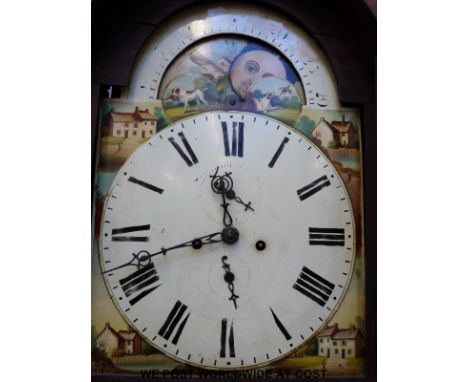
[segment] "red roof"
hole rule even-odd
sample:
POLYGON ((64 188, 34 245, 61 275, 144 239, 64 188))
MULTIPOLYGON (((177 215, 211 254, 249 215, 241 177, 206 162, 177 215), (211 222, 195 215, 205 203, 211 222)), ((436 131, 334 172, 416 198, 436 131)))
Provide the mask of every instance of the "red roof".
POLYGON ((349 131, 353 127, 352 122, 348 121, 332 121, 330 125, 336 130, 341 133, 345 133, 349 131))
POLYGON ((319 123, 318 121, 317 125, 323 122, 323 123, 331 129, 336 131, 340 133, 346 133, 353 129, 353 125, 351 121, 333 121, 330 123, 323 117, 321 117, 319 123))
POLYGON ((158 119, 150 113, 149 113, 148 109, 143 110, 136 110, 134 113, 135 116, 141 120, 146 120, 155 121, 158 119))
POLYGON ((350 339, 354 339, 360 333, 359 329, 339 329, 332 337, 333 340, 350 339))
POLYGON ((124 340, 129 341, 133 341, 136 335, 136 332, 132 332, 124 331, 120 330, 122 331, 119 331, 119 334, 124 340))
POLYGON ((116 112, 112 111, 109 113, 111 119, 115 122, 128 122, 133 123, 131 122, 152 121, 156 121, 159 119, 152 114, 147 110, 149 109, 141 110, 137 108, 139 107, 135 107, 135 111, 127 113, 125 112, 116 112))
POLYGON ((110 112, 110 116, 114 122, 134 122, 135 120, 133 113, 126 113, 114 112, 110 112))
POLYGON ((318 337, 328 337, 333 335, 336 330, 338 330, 337 324, 334 325, 330 327, 327 327, 320 332, 317 336, 318 337))
POLYGON ((320 332, 317 336, 318 337, 329 337, 333 340, 352 339, 356 338, 357 335, 360 334, 360 330, 353 327, 350 329, 339 329, 337 324, 334 325, 329 327, 327 327, 320 332))
POLYGON ((107 322, 105 325, 104 329, 96 336, 96 339, 102 335, 106 329, 110 331, 118 338, 119 338, 125 341, 133 341, 135 338, 137 334, 136 332, 127 330, 121 330, 118 332, 109 325, 111 324, 107 322))

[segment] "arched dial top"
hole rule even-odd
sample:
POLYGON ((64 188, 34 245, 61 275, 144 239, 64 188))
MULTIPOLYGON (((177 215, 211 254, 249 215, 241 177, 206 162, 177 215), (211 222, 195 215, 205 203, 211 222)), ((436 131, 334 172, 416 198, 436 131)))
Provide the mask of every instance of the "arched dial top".
POLYGON ((112 298, 125 319, 150 343, 178 361, 206 368, 222 369, 255 367, 275 361, 301 345, 322 328, 337 309, 345 293, 352 273, 355 256, 355 229, 351 204, 345 188, 334 166, 316 146, 283 123, 261 115, 238 112, 209 112, 174 123, 142 145, 128 160, 117 175, 105 203, 100 242, 100 253, 103 275, 112 298))
POLYGON ((316 42, 301 29, 282 16, 270 10, 246 4, 230 3, 217 8, 209 5, 200 5, 196 8, 184 12, 169 20, 150 37, 140 53, 135 65, 130 83, 129 96, 130 101, 148 101, 163 98, 161 83, 165 73, 171 66, 177 56, 190 47, 209 38, 224 35, 231 38, 235 36, 256 40, 269 46, 287 59, 298 74, 303 87, 305 106, 316 109, 336 109, 340 107, 334 77, 330 64, 316 42))

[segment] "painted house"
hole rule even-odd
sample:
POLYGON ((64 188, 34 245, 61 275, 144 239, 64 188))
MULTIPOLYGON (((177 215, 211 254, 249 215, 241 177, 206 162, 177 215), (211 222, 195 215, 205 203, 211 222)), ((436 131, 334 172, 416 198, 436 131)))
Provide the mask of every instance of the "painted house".
POLYGON ((96 347, 106 352, 108 356, 113 356, 117 354, 136 354, 141 353, 141 337, 129 328, 127 331, 123 330, 117 331, 112 328, 109 323, 106 323, 104 328, 101 332, 95 339, 96 347))
POLYGON ((137 333, 133 331, 129 328, 128 331, 119 331, 119 335, 123 340, 123 350, 125 354, 137 354, 141 353, 141 338, 137 333))
POLYGON ((142 110, 135 106, 135 111, 127 113, 123 112, 115 112, 112 108, 106 117, 105 122, 105 128, 108 135, 115 137, 134 138, 138 138, 138 139, 151 137, 156 132, 157 126, 158 118, 151 114, 148 109, 142 110))
POLYGON ((362 351, 363 337, 361 332, 353 326, 349 329, 339 329, 337 323, 333 326, 327 327, 320 332, 317 336, 319 348, 319 356, 339 358, 353 358, 362 356, 362 351))
POLYGON ((329 122, 322 116, 317 124, 312 133, 313 140, 319 143, 322 147, 327 148, 332 141, 339 143, 341 147, 355 147, 356 143, 355 136, 355 130, 352 122, 345 120, 344 114, 341 121, 335 121, 329 122))

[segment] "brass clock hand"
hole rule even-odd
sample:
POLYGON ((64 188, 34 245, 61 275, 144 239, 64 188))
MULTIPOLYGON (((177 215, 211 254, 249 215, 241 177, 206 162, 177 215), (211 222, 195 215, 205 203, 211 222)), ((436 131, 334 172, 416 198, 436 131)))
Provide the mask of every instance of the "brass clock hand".
POLYGON ((237 236, 234 240, 232 229, 228 230, 225 228, 222 232, 218 232, 210 234, 184 242, 167 248, 162 247, 161 250, 153 253, 144 250, 132 254, 133 258, 128 262, 121 265, 102 272, 100 273, 103 274, 119 269, 129 266, 135 266, 139 268, 148 264, 151 260, 151 258, 161 254, 165 256, 167 252, 176 249, 187 247, 191 247, 195 249, 200 249, 204 245, 221 242, 222 241, 231 244, 238 240, 238 231, 237 232, 237 236), (214 238, 219 235, 221 236, 218 240, 214 238))

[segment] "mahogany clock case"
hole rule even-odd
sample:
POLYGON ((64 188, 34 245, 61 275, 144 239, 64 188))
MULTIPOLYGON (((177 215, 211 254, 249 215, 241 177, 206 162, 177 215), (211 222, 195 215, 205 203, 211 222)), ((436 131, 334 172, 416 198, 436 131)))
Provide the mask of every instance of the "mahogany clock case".
MULTIPOLYGON (((309 34, 318 44, 327 57, 333 69, 336 81, 339 99, 342 105, 359 109, 361 117, 362 151, 362 161, 364 169, 363 188, 364 216, 365 275, 366 289, 365 293, 367 334, 365 340, 366 355, 365 360, 365 378, 340 378, 339 380, 361 380, 371 381, 376 379, 376 267, 376 105, 375 86, 376 34, 376 16, 364 0, 295 1, 272 0, 249 2, 275 10, 289 18, 309 34)), ((92 4, 92 67, 91 106, 92 178, 94 183, 94 171, 96 167, 96 146, 98 130, 98 119, 99 101, 108 86, 125 87, 129 85, 132 68, 138 53, 145 41, 167 17, 188 7, 207 2, 191 0, 165 1, 95 0, 92 4)), ((103 376, 93 376, 93 380, 116 380, 116 376, 103 376)), ((122 377, 117 380, 140 380, 141 377, 122 377)), ((214 5, 220 6, 224 2, 215 2, 214 5)))

